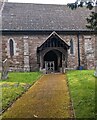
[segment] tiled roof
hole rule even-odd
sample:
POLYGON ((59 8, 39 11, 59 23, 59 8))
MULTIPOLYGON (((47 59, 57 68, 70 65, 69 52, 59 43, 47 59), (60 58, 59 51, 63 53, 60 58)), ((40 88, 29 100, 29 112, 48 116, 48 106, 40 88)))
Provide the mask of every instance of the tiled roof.
POLYGON ((2 29, 5 30, 86 30, 86 23, 87 23, 86 19, 89 15, 92 12, 85 8, 79 8, 75 10, 71 10, 71 9, 64 5, 54 5, 48 4, 50 5, 44 4, 20 3, 12 3, 6 2, 2 13, 2 29))

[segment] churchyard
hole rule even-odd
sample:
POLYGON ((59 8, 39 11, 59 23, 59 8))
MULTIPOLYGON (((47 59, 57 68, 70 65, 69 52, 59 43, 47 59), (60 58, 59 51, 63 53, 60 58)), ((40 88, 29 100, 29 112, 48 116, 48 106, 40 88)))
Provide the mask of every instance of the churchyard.
MULTIPOLYGON (((18 108, 24 104, 23 100, 28 102, 25 108, 30 108, 28 109, 31 116, 33 107, 38 108, 41 103, 41 106, 39 110, 44 109, 48 109, 48 111, 52 112, 53 106, 58 106, 58 111, 55 109, 54 113, 55 117, 60 113, 61 113, 65 116, 60 109, 60 105, 61 101, 64 101, 62 105, 63 111, 70 109, 74 113, 73 117, 78 118, 91 118, 91 119, 95 118, 96 104, 96 97, 97 71, 97 62, 93 62, 96 60, 97 56, 95 49, 96 47, 95 31, 87 28, 86 25, 87 23, 86 18, 89 18, 91 11, 87 9, 83 8, 72 10, 66 6, 60 5, 54 5, 48 4, 50 5, 38 4, 26 4, 14 3, 6 2, 2 8, 2 39, 0 42, 0 62, 0 71, 2 71, 2 76, 0 73, 0 94, 1 92, 0 98, 2 101, 2 109, 0 109, 1 115, 9 116, 8 107, 12 113, 10 116, 13 115, 13 116, 17 113, 18 118, 18 112, 20 108, 18 108), (61 79, 57 78, 57 83, 56 78, 52 77, 50 73, 48 79, 44 78, 44 84, 43 81, 39 83, 37 82, 42 80, 39 78, 46 76, 42 72, 45 73, 53 72, 53 75, 59 71, 58 75, 63 75, 64 79, 60 78, 61 79), (51 104, 52 107, 48 107, 48 104, 52 102, 46 103, 47 107, 42 107, 46 98, 48 102, 48 98, 51 100, 52 97, 55 101, 51 104), (24 98, 19 103, 16 108, 13 107, 15 103, 22 98, 25 94, 33 98, 27 100, 27 97, 23 97, 24 98), (35 85, 34 83, 38 84, 37 86, 38 90, 31 92, 30 91, 31 95, 27 94, 35 85), (57 94, 52 95, 52 91, 57 91, 57 94), (64 98, 63 93, 70 93, 64 98), (68 102, 72 103, 72 106, 67 105, 68 102), (66 67, 70 71, 64 71, 66 67), (41 72, 31 72, 40 70, 41 72), (44 91, 46 91, 47 95, 44 95, 44 91), (40 86, 42 86, 40 90, 38 87, 40 86), (65 88, 65 92, 61 90, 65 88), (60 85, 64 85, 65 83, 65 87, 60 85), (71 102, 70 99, 65 98, 71 98, 71 102), (95 73, 94 68, 96 71, 95 73), (65 104, 68 106, 63 105, 65 104)), ((20 112, 25 111, 26 115, 28 115, 27 110, 22 108, 20 112)), ((38 117, 35 112, 34 117, 38 117)), ((92 7, 90 3, 90 7, 92 7)))
MULTIPOLYGON (((67 78, 69 89, 71 100, 72 100, 74 109, 75 115, 77 118, 94 118, 95 114, 95 81, 97 78, 96 78, 93 76, 94 70, 79 70, 81 71, 75 70, 77 71, 67 71, 67 78)), ((30 86, 34 84, 42 75, 42 73, 38 72, 24 72, 26 73, 20 72, 22 73, 16 72, 10 72, 8 75, 8 79, 0 81, 0 85, 2 88, 2 104, 3 112, 7 110, 6 109, 20 97, 24 92, 28 90, 30 86)))
POLYGON ((2 96, 0 96, 2 99, 2 111, 3 109, 2 113, 3 112, 15 101, 16 101, 16 99, 20 97, 25 91, 27 91, 30 86, 34 84, 37 79, 41 76, 41 73, 40 72, 36 72, 30 73, 29 72, 25 73, 21 73, 17 72, 18 73, 13 72, 11 73, 10 74, 9 72, 8 79, 0 81, 0 88, 2 88, 2 96))

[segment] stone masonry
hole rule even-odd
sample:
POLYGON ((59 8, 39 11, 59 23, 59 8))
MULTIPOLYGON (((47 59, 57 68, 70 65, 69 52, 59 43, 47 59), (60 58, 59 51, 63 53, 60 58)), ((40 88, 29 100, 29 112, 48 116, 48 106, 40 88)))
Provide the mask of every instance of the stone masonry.
MULTIPOLYGON (((12 61, 10 65, 10 69, 14 70, 25 71, 32 71, 39 70, 39 67, 37 63, 37 47, 38 47, 44 43, 49 35, 50 34, 46 35, 41 34, 39 35, 30 35, 26 36, 22 35, 4 36, 2 36, 3 43, 2 44, 3 49, 2 50, 3 56, 2 54, 3 60, 7 58, 12 61), (11 37, 14 41, 15 55, 14 54, 13 58, 10 58, 8 46, 8 41, 11 37)), ((80 51, 81 67, 82 65, 84 69, 94 69, 94 52, 95 40, 95 36, 80 35, 80 51)), ((78 52, 77 39, 77 35, 71 35, 73 36, 61 34, 60 35, 67 44, 70 45, 70 39, 72 36, 74 47, 74 54, 70 54, 70 48, 68 51, 68 57, 67 68, 70 69, 77 69, 78 65, 78 52)))
POLYGON ((28 36, 24 36, 24 71, 30 71, 29 60, 29 47, 28 40, 28 36))

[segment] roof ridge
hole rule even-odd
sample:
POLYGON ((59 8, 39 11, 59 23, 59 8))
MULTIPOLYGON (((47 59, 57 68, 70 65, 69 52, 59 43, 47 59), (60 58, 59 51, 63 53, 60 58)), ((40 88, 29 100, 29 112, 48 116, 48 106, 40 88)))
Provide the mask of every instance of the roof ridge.
POLYGON ((46 5, 59 6, 67 6, 67 4, 51 4, 39 3, 33 3, 27 2, 29 3, 23 2, 6 2, 4 3, 13 4, 27 4, 40 5, 46 5))

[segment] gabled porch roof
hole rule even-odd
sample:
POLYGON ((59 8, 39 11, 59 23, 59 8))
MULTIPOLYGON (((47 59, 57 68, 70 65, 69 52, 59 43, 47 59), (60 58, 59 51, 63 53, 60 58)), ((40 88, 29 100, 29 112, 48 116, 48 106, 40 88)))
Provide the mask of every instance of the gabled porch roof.
POLYGON ((47 38, 45 42, 39 47, 38 48, 39 51, 44 49, 44 47, 61 47, 65 49, 69 49, 70 46, 58 35, 54 30, 47 38))

